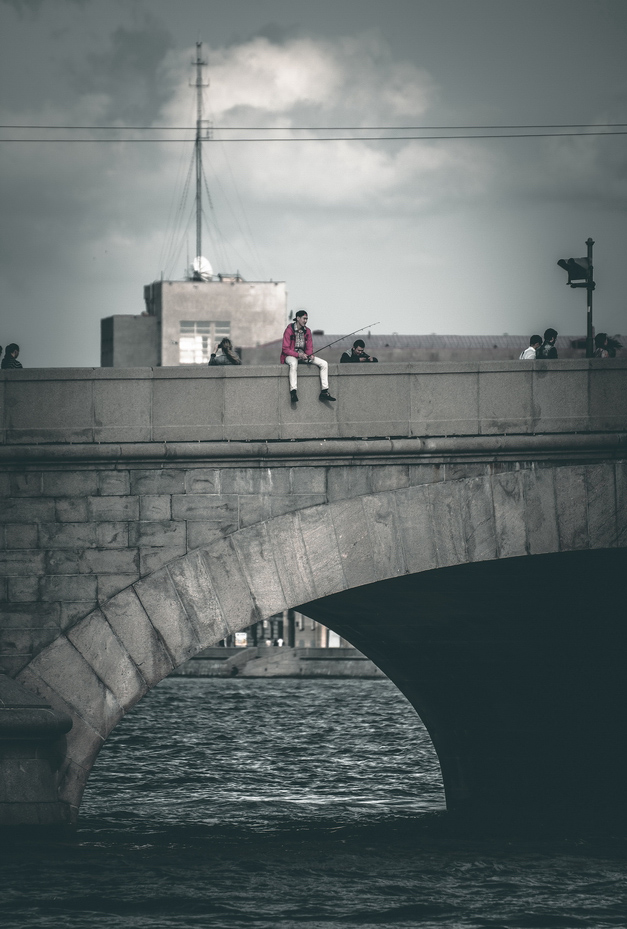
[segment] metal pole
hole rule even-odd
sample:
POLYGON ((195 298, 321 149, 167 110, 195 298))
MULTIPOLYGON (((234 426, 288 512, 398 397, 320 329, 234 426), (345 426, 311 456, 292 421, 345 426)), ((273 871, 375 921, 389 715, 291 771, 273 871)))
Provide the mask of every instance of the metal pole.
POLYGON ((196 46, 197 51, 196 66, 197 110, 196 133, 195 153, 196 171, 196 257, 200 257, 202 253, 202 139, 202 70, 203 62, 201 56, 202 43, 197 41, 196 46))
POLYGON ((594 349, 593 342, 594 335, 592 311, 593 299, 594 278, 593 271, 593 248, 594 242, 591 237, 586 240, 587 250, 587 256, 589 269, 587 283, 587 327, 586 350, 586 357, 589 358, 593 356, 594 349))

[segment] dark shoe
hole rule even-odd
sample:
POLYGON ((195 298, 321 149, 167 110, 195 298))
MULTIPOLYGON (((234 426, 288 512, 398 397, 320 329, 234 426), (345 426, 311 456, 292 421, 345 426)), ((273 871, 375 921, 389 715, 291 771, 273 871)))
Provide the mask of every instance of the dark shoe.
POLYGON ((291 402, 298 402, 298 398, 297 391, 296 389, 292 389, 291 391, 290 389, 290 396, 291 402))
POLYGON ((324 401, 331 401, 335 402, 337 399, 331 396, 328 389, 320 391, 319 400, 324 401))

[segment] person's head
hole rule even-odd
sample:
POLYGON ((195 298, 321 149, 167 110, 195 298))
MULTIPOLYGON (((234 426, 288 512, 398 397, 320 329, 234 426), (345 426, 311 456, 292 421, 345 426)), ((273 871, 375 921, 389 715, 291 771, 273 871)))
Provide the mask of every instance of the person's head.
POLYGON ((601 332, 596 334, 594 340, 596 348, 603 348, 607 345, 608 341, 608 336, 606 332, 601 332))
POLYGON ((297 323, 301 328, 305 327, 308 320, 308 314, 306 310, 300 310, 296 312, 295 317, 297 323))
POLYGON ((224 337, 220 342, 218 346, 219 349, 223 349, 221 351, 232 350, 232 344, 230 338, 224 337))
POLYGON ((353 350, 355 354, 363 354, 365 350, 365 342, 361 339, 356 339, 353 344, 353 350))
POLYGON ((552 328, 548 328, 544 333, 544 341, 554 343, 558 335, 557 331, 552 328))
POLYGON ((530 346, 537 349, 542 343, 542 337, 538 334, 533 334, 530 338, 530 343, 529 341, 530 346))
POLYGON ((19 355, 19 350, 20 352, 19 346, 15 343, 10 343, 5 350, 5 355, 15 358, 19 355))

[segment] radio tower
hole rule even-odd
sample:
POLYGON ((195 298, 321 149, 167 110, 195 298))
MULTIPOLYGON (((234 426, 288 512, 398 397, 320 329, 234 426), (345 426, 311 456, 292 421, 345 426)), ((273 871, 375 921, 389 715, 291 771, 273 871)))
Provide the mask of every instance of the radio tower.
POLYGON ((201 275, 202 241, 202 182, 203 178, 202 161, 202 140, 211 138, 208 122, 203 119, 203 99, 202 94, 203 88, 209 86, 209 82, 204 83, 202 69, 208 62, 201 57, 202 42, 198 41, 196 45, 196 59, 193 63, 196 67, 196 83, 189 85, 196 88, 197 113, 196 126, 195 150, 196 188, 196 257, 194 273, 194 279, 200 279, 201 275))

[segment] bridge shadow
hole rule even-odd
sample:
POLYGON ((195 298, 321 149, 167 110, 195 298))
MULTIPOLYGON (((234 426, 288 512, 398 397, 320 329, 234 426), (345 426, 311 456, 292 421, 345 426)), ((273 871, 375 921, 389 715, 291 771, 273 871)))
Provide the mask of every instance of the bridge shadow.
POLYGON ((381 581, 300 605, 299 610, 345 637, 379 666, 414 706, 429 731, 440 760, 449 810, 459 819, 503 826, 593 824, 603 827, 627 818, 625 787, 627 780, 627 631, 622 580, 627 572, 627 550, 618 549, 559 553, 461 565, 381 581))

